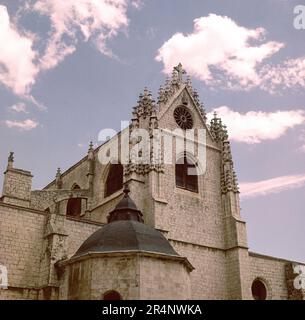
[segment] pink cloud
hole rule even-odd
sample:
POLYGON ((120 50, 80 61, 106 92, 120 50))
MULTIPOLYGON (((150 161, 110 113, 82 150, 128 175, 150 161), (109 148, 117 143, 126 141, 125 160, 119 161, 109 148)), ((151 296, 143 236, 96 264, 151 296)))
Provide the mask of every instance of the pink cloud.
POLYGON ((136 0, 132 1, 128 0, 81 0, 77 1, 71 0, 27 0, 19 11, 23 13, 34 12, 49 18, 51 28, 48 37, 45 42, 32 34, 23 31, 17 28, 18 19, 10 19, 6 6, 0 5, 0 82, 17 95, 21 96, 41 108, 45 108, 29 94, 40 72, 54 68, 77 49, 77 45, 79 41, 92 41, 101 53, 115 59, 115 56, 107 46, 107 41, 117 35, 119 31, 127 27, 129 23, 127 16, 127 9, 129 5, 139 9, 141 5, 141 1, 136 0), (34 44, 38 44, 43 48, 43 52, 41 53, 33 49, 34 44))
POLYGON ((7 10, 5 6, 0 5, 0 44, 1 48, 0 53, 0 81, 8 88, 18 95, 25 96, 29 93, 31 87, 34 83, 38 72, 38 68, 35 64, 35 59, 37 58, 37 54, 33 48, 34 37, 19 30, 17 28, 10 20, 7 10))
POLYGON ((294 59, 289 59, 281 63, 274 66, 269 64, 263 67, 261 71, 260 70, 261 84, 262 88, 272 93, 276 92, 278 89, 301 88, 305 88, 305 57, 302 57, 294 59))
MULTIPOLYGON (((221 107, 214 109, 226 125, 227 125, 230 139, 238 142, 242 142, 252 144, 260 143, 265 140, 274 140, 284 135, 288 129, 305 123, 305 110, 278 111, 272 112, 254 111, 250 111, 246 113, 240 113, 231 109, 226 106, 221 106, 221 107)), ((213 118, 213 112, 208 114, 208 118, 213 118)))
POLYGON ((305 177, 304 173, 299 175, 294 175, 282 176, 270 179, 254 182, 246 182, 240 183, 241 198, 244 199, 267 195, 269 194, 278 193, 287 190, 299 188, 305 186, 305 177))
POLYGON ((34 129, 38 126, 38 122, 34 121, 36 120, 26 119, 28 120, 20 121, 16 121, 6 120, 5 123, 8 128, 16 128, 20 130, 21 131, 28 131, 34 129))
POLYGON ((34 11, 42 15, 48 16, 51 22, 52 31, 45 50, 44 54, 41 58, 41 68, 45 70, 53 68, 67 56, 73 53, 76 49, 76 45, 79 40, 77 33, 81 33, 85 42, 91 39, 101 53, 109 55, 110 49, 106 49, 106 41, 111 38, 117 35, 118 31, 122 28, 128 26, 127 12, 128 0, 83 0, 79 1, 71 0, 38 0, 30 8, 34 11), (63 39, 69 39, 69 41, 63 39))
POLYGON ((228 17, 211 14, 206 17, 202 17, 194 20, 194 29, 192 33, 188 34, 176 33, 167 41, 162 46, 159 50, 156 59, 164 63, 164 72, 168 73, 171 72, 173 66, 181 62, 188 73, 198 78, 208 85, 224 85, 230 88, 242 87, 247 88, 255 86, 260 83, 260 79, 257 68, 263 61, 277 52, 283 47, 282 43, 273 41, 263 42, 263 38, 266 32, 263 28, 250 29, 240 26, 228 17))
POLYGON ((18 103, 17 103, 9 107, 10 110, 17 113, 28 113, 27 111, 26 104, 22 102, 18 103))

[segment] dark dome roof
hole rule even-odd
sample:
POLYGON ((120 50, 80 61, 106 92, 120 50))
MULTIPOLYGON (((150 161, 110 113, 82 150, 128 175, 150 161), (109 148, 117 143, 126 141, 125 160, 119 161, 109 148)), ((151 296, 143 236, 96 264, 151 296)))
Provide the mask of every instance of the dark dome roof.
POLYGON ((140 222, 131 220, 121 220, 112 222, 104 226, 91 235, 81 246, 76 253, 74 257, 83 255, 90 252, 94 253, 101 252, 106 252, 139 251, 145 251, 178 256, 178 255, 167 240, 162 233, 151 227, 140 222))
POLYGON ((130 209, 139 211, 136 206, 134 202, 129 196, 127 197, 124 196, 120 202, 119 202, 115 208, 115 210, 123 210, 130 209))
POLYGON ((121 220, 131 220, 135 221, 144 222, 143 217, 143 216, 140 210, 138 210, 134 202, 129 196, 130 190, 128 184, 125 184, 124 186, 123 193, 124 191, 124 196, 119 202, 114 209, 109 214, 107 218, 108 223, 121 220))

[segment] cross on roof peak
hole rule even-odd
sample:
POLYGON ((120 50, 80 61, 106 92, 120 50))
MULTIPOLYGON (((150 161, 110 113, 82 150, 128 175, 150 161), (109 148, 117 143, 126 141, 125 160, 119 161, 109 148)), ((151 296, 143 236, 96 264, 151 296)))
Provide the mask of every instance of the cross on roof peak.
POLYGON ((174 70, 177 71, 178 75, 178 78, 179 82, 182 82, 182 78, 183 74, 186 74, 186 72, 183 68, 181 63, 178 64, 178 65, 174 67, 174 70))

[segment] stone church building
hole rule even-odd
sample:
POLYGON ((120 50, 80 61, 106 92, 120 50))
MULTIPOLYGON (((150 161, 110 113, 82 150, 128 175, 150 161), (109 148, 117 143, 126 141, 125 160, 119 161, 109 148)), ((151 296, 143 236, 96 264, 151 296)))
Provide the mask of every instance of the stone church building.
MULTIPOLYGON (((32 175, 29 171, 15 168, 13 152, 10 154, 4 176, 4 182, 0 204, 0 264, 7 269, 8 285, 0 290, 0 299, 96 299, 100 300, 141 299, 305 299, 305 290, 296 287, 296 267, 302 264, 251 252, 248 247, 246 225, 240 215, 239 192, 226 128, 217 114, 208 124, 205 110, 189 78, 185 78, 182 66, 178 65, 164 85, 160 87, 158 99, 154 101, 149 91, 145 88, 132 112, 132 118, 128 127, 97 148, 90 144, 88 154, 65 172, 57 171, 56 178, 41 190, 31 190, 32 175), (189 169, 199 170, 195 146, 195 156, 185 151, 172 164, 164 161, 164 143, 160 153, 160 161, 148 163, 141 161, 141 157, 153 154, 153 144, 144 151, 139 148, 134 162, 133 153, 129 153, 127 163, 116 162, 102 163, 99 157, 102 148, 108 152, 107 148, 116 138, 120 145, 124 144, 123 131, 130 137, 135 130, 140 128, 147 130, 149 139, 153 139, 153 130, 173 131, 178 128, 184 133, 189 129, 205 129, 206 134, 205 145, 206 168, 203 174, 188 174, 189 169)), ((131 149, 140 143, 140 139, 130 139, 128 144, 131 149)), ((174 143, 172 152, 176 154, 174 143)))

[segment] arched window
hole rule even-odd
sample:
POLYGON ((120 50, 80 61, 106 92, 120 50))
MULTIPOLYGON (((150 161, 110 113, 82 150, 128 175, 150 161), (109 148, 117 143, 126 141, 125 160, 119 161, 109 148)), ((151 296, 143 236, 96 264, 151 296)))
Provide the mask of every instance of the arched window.
MULTIPOLYGON (((81 214, 82 204, 82 199, 80 198, 71 198, 68 200, 66 214, 69 216, 77 217, 78 216, 81 214)), ((71 190, 76 190, 80 189, 80 188, 76 183, 71 190)))
POLYGON ((106 291, 108 292, 104 293, 103 298, 103 300, 122 300, 121 295, 116 291, 112 290, 110 291, 106 291))
POLYGON ((175 166, 176 186, 185 189, 195 192, 198 192, 198 178, 196 165, 189 159, 185 156, 178 160, 175 166))
POLYGON ((253 281, 251 289, 252 291, 252 295, 255 301, 256 300, 266 300, 267 296, 267 290, 265 285, 261 280, 257 279, 253 281))
POLYGON ((105 191, 105 197, 109 196, 119 190, 123 187, 123 166, 120 164, 111 164, 110 167, 108 175, 106 180, 105 191))

